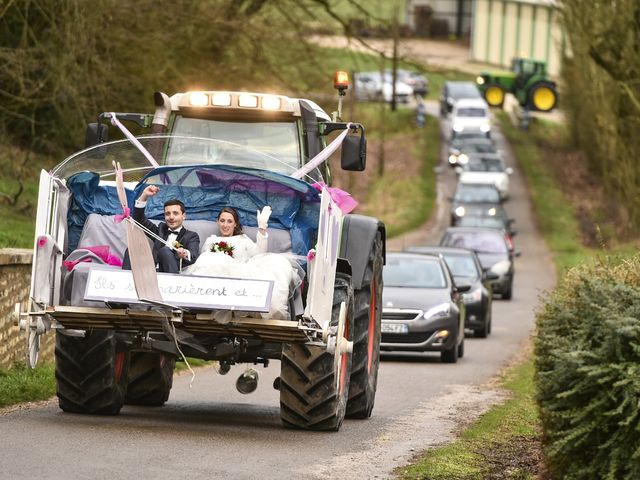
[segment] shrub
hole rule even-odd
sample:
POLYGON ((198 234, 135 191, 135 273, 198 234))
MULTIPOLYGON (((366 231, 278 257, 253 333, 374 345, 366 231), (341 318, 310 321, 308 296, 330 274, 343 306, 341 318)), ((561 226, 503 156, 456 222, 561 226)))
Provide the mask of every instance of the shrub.
POLYGON ((617 265, 609 259, 571 269, 556 291, 546 299, 537 315, 537 336, 535 340, 537 400, 540 408, 547 459, 553 478, 574 479, 640 479, 640 315, 640 254, 617 265))

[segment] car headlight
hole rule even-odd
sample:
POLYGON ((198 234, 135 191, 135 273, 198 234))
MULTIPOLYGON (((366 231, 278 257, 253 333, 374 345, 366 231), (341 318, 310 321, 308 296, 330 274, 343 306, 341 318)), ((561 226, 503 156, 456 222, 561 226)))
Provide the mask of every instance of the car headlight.
POLYGON ((508 260, 504 260, 497 263, 490 267, 490 271, 498 275, 504 275, 509 271, 510 267, 510 263, 508 260))
POLYGON ((454 211, 455 215, 459 217, 463 217, 465 215, 466 211, 464 207, 462 206, 458 206, 454 211))
POLYGON ((465 154, 460 154, 458 157, 458 163, 461 164, 467 164, 468 162, 468 156, 465 154))
POLYGON ((454 132, 458 133, 462 132, 464 128, 463 125, 458 123, 454 123, 452 128, 454 132))
POLYGON ((497 208, 491 207, 487 212, 488 216, 495 216, 497 212, 496 209, 497 208))
POLYGON ((484 78, 482 76, 478 76, 476 79, 477 84, 479 85, 483 85, 485 82, 484 78))
POLYGON ((490 131, 490 125, 487 123, 483 123, 480 127, 481 132, 486 133, 490 131))
POLYGON ((449 316, 450 312, 450 303, 443 303, 431 308, 425 312, 423 316, 425 320, 430 320, 438 318, 444 318, 449 316))
POLYGON ((458 161, 458 156, 454 154, 451 154, 448 159, 449 163, 452 164, 456 164, 458 161))
POLYGON ((480 288, 477 289, 471 292, 465 293, 462 296, 462 298, 465 303, 480 302, 482 297, 482 293, 480 288))

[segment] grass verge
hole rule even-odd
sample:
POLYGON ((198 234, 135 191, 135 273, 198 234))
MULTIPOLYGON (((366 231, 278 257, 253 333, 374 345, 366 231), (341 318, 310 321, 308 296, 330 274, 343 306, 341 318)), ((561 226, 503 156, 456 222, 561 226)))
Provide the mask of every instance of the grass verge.
POLYGON ((43 363, 33 370, 28 368, 22 363, 16 363, 10 370, 0 370, 0 407, 3 407, 27 401, 35 401, 44 400, 50 398, 54 395, 56 390, 54 372, 55 369, 53 363, 43 363))
MULTIPOLYGON (((536 452, 519 452, 519 445, 538 436, 537 421, 537 410, 534 400, 533 381, 533 363, 530 359, 506 371, 501 381, 503 387, 511 393, 511 397, 504 403, 493 408, 485 414, 470 428, 462 433, 457 441, 442 448, 426 452, 416 464, 400 468, 396 472, 402 479, 457 480, 466 480, 486 478, 505 468, 503 461, 505 448, 517 453, 518 461, 509 464, 511 478, 523 479, 534 478, 528 474, 532 467, 536 466, 539 458, 536 452)), ((514 454, 507 457, 513 458, 514 454)))
POLYGON ((408 176, 401 171, 392 171, 374 180, 369 186, 368 201, 363 213, 380 219, 385 223, 388 239, 419 227, 431 214, 435 206, 436 186, 436 176, 433 171, 439 160, 438 157, 440 149, 440 130, 437 122, 430 119, 426 123, 424 129, 420 130, 418 140, 413 147, 413 155, 421 162, 419 170, 420 174, 414 177, 408 176), (375 199, 384 199, 376 202, 375 199))

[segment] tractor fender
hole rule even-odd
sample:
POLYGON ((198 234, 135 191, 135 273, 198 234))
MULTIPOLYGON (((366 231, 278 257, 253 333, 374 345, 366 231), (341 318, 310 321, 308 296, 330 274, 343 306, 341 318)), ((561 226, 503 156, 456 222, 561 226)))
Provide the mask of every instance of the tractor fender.
POLYGON ((344 217, 342 228, 340 251, 340 256, 348 261, 351 265, 353 289, 357 290, 362 287, 366 267, 370 252, 377 232, 380 232, 383 243, 383 262, 386 255, 385 243, 386 233, 384 223, 372 217, 354 214, 349 214, 344 217))

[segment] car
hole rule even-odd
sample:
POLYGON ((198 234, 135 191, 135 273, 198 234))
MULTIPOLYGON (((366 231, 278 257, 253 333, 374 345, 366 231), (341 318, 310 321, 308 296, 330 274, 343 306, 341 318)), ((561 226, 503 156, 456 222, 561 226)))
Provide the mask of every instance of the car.
POLYGON ((510 218, 506 218, 499 216, 475 215, 466 215, 457 219, 457 226, 466 227, 479 227, 497 229, 505 232, 507 243, 511 251, 515 248, 513 238, 517 234, 517 230, 513 229, 512 225, 515 220, 510 218))
POLYGON ((443 257, 457 284, 470 284, 470 290, 462 294, 462 298, 465 305, 465 328, 473 330, 475 337, 486 338, 491 331, 491 324, 493 295, 489 281, 498 279, 497 275, 492 272, 484 272, 477 254, 471 250, 451 247, 433 246, 412 246, 407 248, 408 252, 438 255, 443 257))
MULTIPOLYGON (((380 72, 372 71, 374 72, 358 72, 353 75, 353 79, 355 96, 358 100, 371 101, 380 101, 391 102, 393 91, 393 86, 392 75, 386 71, 382 76, 380 72)), ((397 102, 402 103, 408 103, 414 94, 412 87, 396 78, 396 88, 395 97, 397 102)))
POLYGON ((491 124, 489 107, 483 99, 460 99, 455 104, 451 113, 451 138, 455 138, 456 135, 466 131, 478 131, 490 138, 491 130, 491 124))
POLYGON ((501 154, 497 153, 476 153, 467 155, 467 161, 455 168, 458 175, 458 181, 462 183, 485 184, 490 184, 495 186, 499 193, 502 200, 506 200, 509 195, 509 177, 513 172, 512 167, 506 167, 501 154))
POLYGON ((515 271, 514 260, 521 253, 509 249, 504 233, 500 230, 475 227, 448 227, 441 238, 440 245, 452 247, 465 248, 475 251, 480 261, 484 271, 496 274, 498 278, 491 281, 491 287, 494 294, 499 294, 502 299, 511 300, 513 293, 513 284, 515 271))
POLYGON ((400 252, 388 252, 383 273, 384 288, 382 295, 382 306, 381 350, 390 351, 440 352, 441 360, 446 363, 454 363, 464 355, 464 329, 465 307, 460 293, 469 291, 470 285, 456 284, 443 258, 439 256, 400 252))
POLYGON ((446 81, 443 86, 440 98, 440 115, 443 117, 452 112, 454 106, 458 100, 463 99, 483 99, 483 98, 475 83, 466 81, 446 81))
POLYGON ((449 154, 448 159, 449 165, 453 167, 466 164, 469 160, 469 157, 476 154, 495 153, 499 153, 499 152, 493 140, 483 134, 479 137, 463 138, 455 137, 449 145, 449 154))
MULTIPOLYGON (((410 86, 413 90, 414 95, 418 95, 422 97, 427 96, 429 89, 429 82, 426 76, 417 72, 409 70, 398 69, 396 72, 397 74, 397 80, 401 81, 410 86)), ((385 72, 390 75, 393 73, 389 70, 385 72)))
POLYGON ((456 226, 459 219, 465 216, 482 216, 497 217, 502 218, 504 222, 508 222, 508 215, 502 203, 499 192, 494 185, 465 183, 458 182, 454 195, 451 199, 452 203, 450 214, 450 220, 451 226, 456 226))

